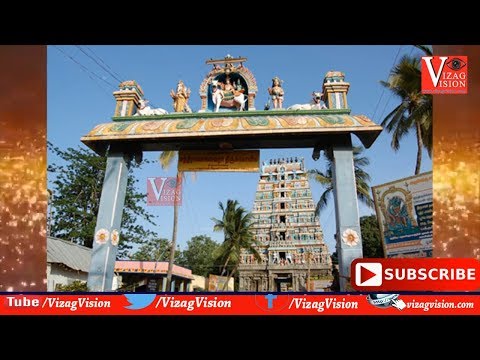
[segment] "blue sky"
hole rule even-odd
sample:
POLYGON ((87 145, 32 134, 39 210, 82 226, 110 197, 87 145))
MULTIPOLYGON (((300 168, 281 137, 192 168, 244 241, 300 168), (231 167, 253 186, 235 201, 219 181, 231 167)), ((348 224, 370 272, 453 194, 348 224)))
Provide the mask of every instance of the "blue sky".
MULTIPOLYGON (((183 46, 82 46, 83 52, 76 46, 48 46, 48 140, 60 148, 84 146, 79 140, 97 124, 111 121, 115 106, 113 92, 120 83, 98 65, 111 70, 120 80, 136 80, 142 87, 151 105, 172 111, 172 102, 169 93, 181 78, 192 91, 189 104, 193 111, 200 109, 199 85, 212 66, 204 63, 209 58, 222 58, 228 54, 247 57, 248 61, 244 65, 252 71, 257 81, 258 89, 255 106, 260 110, 268 100, 268 89, 274 76, 282 78, 285 92, 284 106, 309 102, 312 91, 321 90, 325 72, 332 70, 343 71, 351 85, 347 100, 353 114, 364 114, 379 123, 399 102, 381 87, 379 80, 386 80, 396 57, 417 52, 410 46, 263 46, 183 46), (84 53, 96 59, 97 63, 84 53)), ((194 180, 188 175, 184 189, 183 204, 179 211, 178 243, 183 250, 191 236, 206 234, 221 243, 223 234, 213 232, 211 217, 222 217, 217 204, 230 198, 237 199, 246 209, 252 209, 259 173, 216 173, 200 172, 194 180)), ((371 187, 398 179, 413 175, 416 157, 416 141, 413 131, 402 143, 400 151, 396 153, 390 147, 391 135, 383 131, 371 148, 364 152, 371 162, 366 170, 372 176, 371 187)), ((312 149, 292 149, 263 149, 260 153, 261 161, 279 157, 302 156, 306 159, 306 168, 325 169, 322 159, 315 162, 311 159, 312 149)), ((148 207, 148 211, 157 216, 158 226, 153 229, 165 238, 172 238, 173 207, 148 207)), ((334 251, 335 216, 332 198, 330 204, 322 213, 320 219, 330 252, 334 251)), ((154 176, 175 176, 175 165, 165 172, 155 162, 134 173, 140 181, 139 191, 146 192, 146 178, 154 176)), ((433 164, 424 150, 421 172, 430 171, 433 164)), ((311 182, 313 198, 317 202, 322 192, 320 185, 311 182)), ((374 212, 360 203, 360 215, 368 215, 374 212)), ((159 152, 144 153, 144 158, 158 160, 159 152)), ((60 162, 58 158, 49 153, 48 163, 60 162)), ((357 138, 353 136, 354 144, 360 144, 357 138)))

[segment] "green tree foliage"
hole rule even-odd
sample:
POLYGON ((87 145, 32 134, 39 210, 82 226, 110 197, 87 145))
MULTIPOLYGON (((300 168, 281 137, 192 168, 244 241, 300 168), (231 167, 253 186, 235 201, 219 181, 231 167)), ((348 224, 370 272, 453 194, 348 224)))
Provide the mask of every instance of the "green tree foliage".
POLYGON ((151 239, 140 246, 139 248, 131 257, 132 260, 143 261, 168 261, 170 252, 170 243, 167 239, 161 238, 154 238, 156 239, 151 239))
MULTIPOLYGON (((388 89, 400 100, 400 104, 396 106, 394 110, 387 115, 381 124, 392 136, 391 146, 397 152, 400 148, 401 141, 413 128, 417 138, 417 156, 416 160, 415 175, 420 172, 422 157, 422 149, 425 148, 431 158, 432 146, 433 98, 431 94, 421 94, 421 59, 419 55, 404 55, 390 72, 390 76, 387 82, 381 80, 381 84, 388 89)), ((429 56, 433 54, 429 47, 421 45, 416 45, 418 49, 422 50, 423 54, 429 56)))
POLYGON ((223 214, 222 219, 211 218, 215 222, 214 231, 223 231, 224 235, 224 241, 220 246, 218 258, 223 264, 222 273, 227 272, 227 280, 225 287, 227 286, 229 278, 235 275, 240 261, 240 257, 243 250, 253 254, 256 259, 260 261, 261 257, 255 247, 260 244, 253 238, 253 233, 252 228, 253 224, 253 215, 238 204, 238 200, 228 200, 225 207, 220 201, 219 207, 223 214))
MULTIPOLYGON (((363 169, 370 164, 368 157, 362 156, 364 149, 362 146, 355 146, 353 149, 353 157, 357 195, 358 199, 369 207, 373 207, 373 201, 370 194, 370 185, 369 187, 370 175, 363 169)), ((327 163, 325 172, 315 169, 309 171, 310 177, 315 181, 319 183, 324 187, 324 191, 321 196, 316 206, 315 214, 319 217, 321 210, 327 207, 330 196, 333 192, 333 168, 334 164, 333 153, 332 151, 327 151, 323 153, 327 163)))
POLYGON ((330 290, 334 292, 339 292, 340 290, 340 280, 339 271, 335 265, 332 268, 332 273, 333 279, 332 283, 330 287, 330 290))
POLYGON ((56 287, 55 291, 62 292, 89 292, 86 281, 75 280, 74 282, 68 285, 57 284, 56 287))
POLYGON ((369 216, 361 216, 360 221, 363 250, 363 257, 368 258, 383 258, 384 254, 380 231, 376 215, 371 215, 369 216))
POLYGON ((192 270, 193 274, 199 275, 207 277, 209 274, 213 273, 215 261, 215 255, 219 249, 220 245, 209 237, 205 235, 193 236, 187 243, 187 249, 182 252, 182 265, 192 270))
MULTIPOLYGON (((106 165, 106 157, 99 156, 89 150, 80 147, 62 150, 48 142, 48 149, 63 161, 48 166, 50 186, 53 194, 50 200, 52 215, 50 235, 75 242, 88 247, 92 247, 106 165)), ((139 224, 137 219, 155 226, 154 216, 148 213, 142 206, 145 201, 145 194, 139 193, 135 185, 140 181, 133 176, 133 170, 140 167, 133 160, 129 172, 125 203, 121 226, 119 249, 119 258, 124 258, 128 256, 128 250, 132 248, 132 244, 141 244, 149 239, 158 237, 154 232, 139 224)))
POLYGON ((332 264, 333 265, 338 265, 338 255, 336 251, 334 252, 333 252, 331 256, 332 264))
POLYGON ((338 268, 339 263, 338 258, 338 254, 336 251, 331 254, 332 266, 332 272, 333 280, 331 285, 330 288, 331 291, 338 292, 340 291, 339 272, 337 268, 338 268))

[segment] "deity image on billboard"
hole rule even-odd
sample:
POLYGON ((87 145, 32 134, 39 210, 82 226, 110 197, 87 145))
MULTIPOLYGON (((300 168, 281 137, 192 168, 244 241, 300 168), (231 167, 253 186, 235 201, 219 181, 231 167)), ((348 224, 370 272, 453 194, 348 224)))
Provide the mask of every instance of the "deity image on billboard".
POLYGON ((383 211, 387 230, 385 233, 387 243, 389 239, 400 235, 416 233, 419 229, 412 213, 412 202, 411 195, 407 193, 402 189, 392 187, 390 192, 384 193, 382 211, 383 211))
POLYGON ((432 172, 422 174, 398 180, 385 184, 372 187, 377 215, 384 244, 385 253, 387 257, 432 257, 432 218, 433 212, 432 189, 432 172))

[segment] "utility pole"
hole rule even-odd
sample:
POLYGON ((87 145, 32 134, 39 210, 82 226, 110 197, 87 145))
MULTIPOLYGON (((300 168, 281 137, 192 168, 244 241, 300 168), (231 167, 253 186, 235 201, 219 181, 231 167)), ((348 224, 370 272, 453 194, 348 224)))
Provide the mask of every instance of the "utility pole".
POLYGON ((312 251, 308 250, 307 255, 307 292, 311 291, 310 290, 310 266, 311 252, 312 251))
POLYGON ((171 249, 168 266, 167 275, 167 291, 171 291, 172 275, 176 249, 177 230, 178 218, 178 209, 179 205, 177 199, 180 187, 180 182, 182 177, 182 173, 178 169, 178 164, 177 164, 176 187, 175 187, 174 210, 174 215, 173 232, 172 236, 171 249))
MULTIPOLYGON (((153 276, 155 276, 157 268, 158 263, 163 256, 170 248, 171 251, 171 246, 169 241, 169 245, 168 243, 167 248, 163 253, 158 252, 158 253, 155 258, 155 263, 153 272, 153 276)), ((157 289, 155 290, 159 291, 159 285, 157 282, 157 289)), ((163 283, 163 277, 162 279, 162 285, 163 283)), ((163 290, 163 285, 162 287, 162 292, 163 290)))

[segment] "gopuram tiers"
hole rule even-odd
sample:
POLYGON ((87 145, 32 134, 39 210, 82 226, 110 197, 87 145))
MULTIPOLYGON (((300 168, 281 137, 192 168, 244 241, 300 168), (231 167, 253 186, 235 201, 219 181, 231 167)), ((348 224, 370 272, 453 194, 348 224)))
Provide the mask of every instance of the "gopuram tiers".
POLYGON ((322 229, 318 218, 315 214, 315 206, 312 196, 303 158, 292 157, 271 160, 262 165, 253 210, 255 222, 254 228, 255 232, 254 238, 261 244, 256 250, 261 254, 262 261, 255 260, 254 255, 244 252, 241 257, 241 263, 239 267, 239 283, 240 291, 299 291, 314 290, 313 284, 319 284, 314 279, 323 280, 326 287, 330 278, 332 265, 330 255, 324 242, 322 229))

